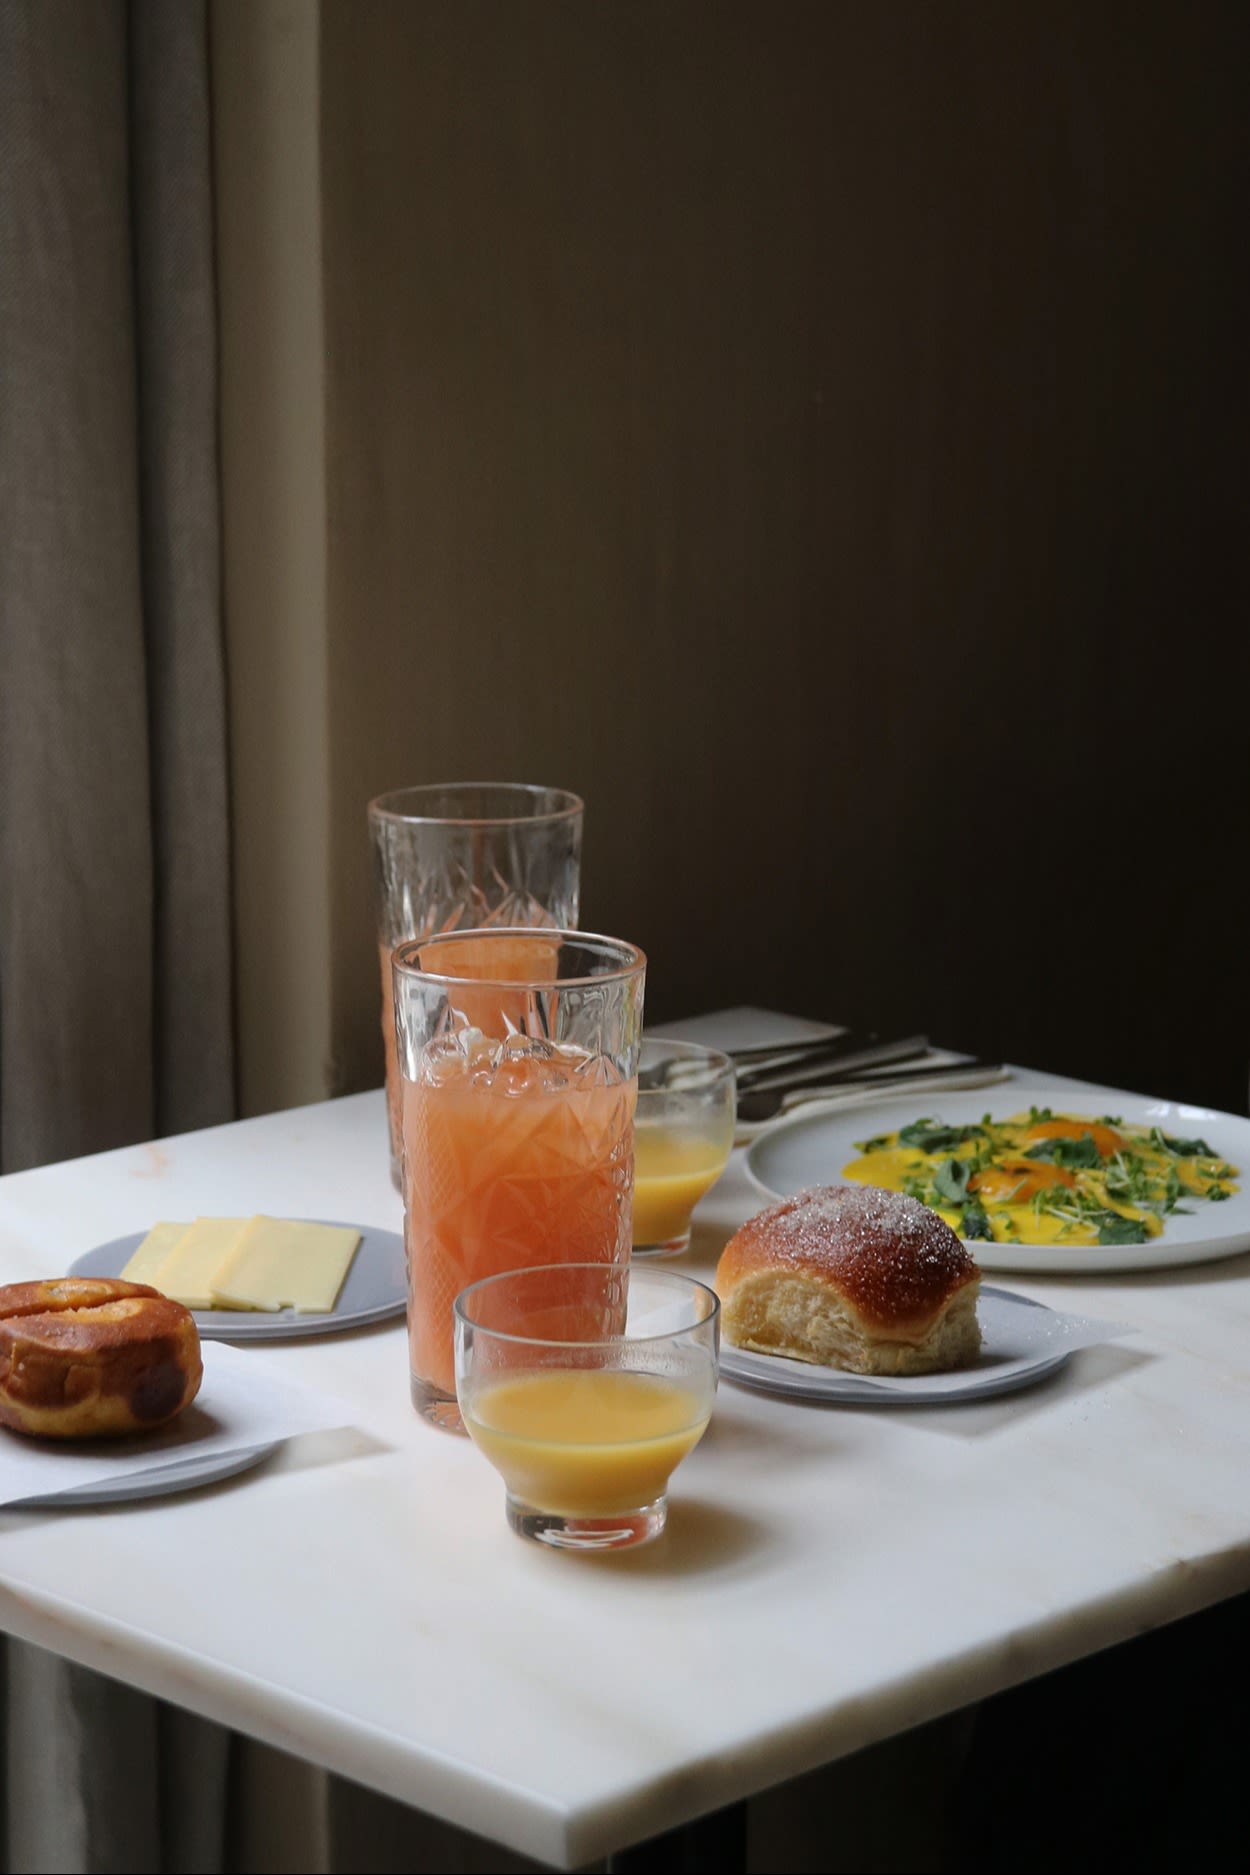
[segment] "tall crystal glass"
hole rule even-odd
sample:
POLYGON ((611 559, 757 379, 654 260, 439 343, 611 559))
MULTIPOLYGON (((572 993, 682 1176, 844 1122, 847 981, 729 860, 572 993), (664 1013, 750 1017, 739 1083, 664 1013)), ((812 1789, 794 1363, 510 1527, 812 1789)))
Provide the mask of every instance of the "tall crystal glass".
POLYGON ((400 1098, 390 957, 398 944, 447 931, 480 927, 533 925, 574 929, 579 923, 580 860, 584 807, 576 793, 541 786, 505 783, 452 783, 408 788, 376 797, 367 807, 373 855, 392 1181, 400 1186, 400 1098))
POLYGON ((411 1387, 415 1406, 432 1423, 462 1430, 455 1394, 452 1308, 458 1292, 487 1276, 522 1267, 576 1262, 626 1266, 631 1253, 634 1113, 646 960, 635 946, 613 938, 554 929, 491 929, 448 934, 398 947, 392 962, 400 1080, 411 1387))

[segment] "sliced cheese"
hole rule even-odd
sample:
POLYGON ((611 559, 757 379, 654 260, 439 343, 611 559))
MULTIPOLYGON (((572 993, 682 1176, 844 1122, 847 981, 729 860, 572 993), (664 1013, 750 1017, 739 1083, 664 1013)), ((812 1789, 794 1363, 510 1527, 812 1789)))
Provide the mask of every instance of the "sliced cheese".
POLYGON ((290 1306, 298 1313, 331 1313, 362 1235, 354 1228, 276 1219, 261 1215, 250 1220, 228 1258, 218 1267, 211 1284, 214 1305, 271 1311, 290 1306))
POLYGON ((219 1218, 201 1217, 189 1227, 157 1267, 152 1278, 154 1285, 166 1295, 192 1309, 211 1309, 214 1305, 212 1284, 217 1272, 235 1248, 249 1220, 241 1218, 219 1218))
POLYGON ((161 1221, 155 1224, 136 1248, 120 1274, 124 1280, 160 1287, 155 1280, 157 1269, 190 1227, 188 1222, 161 1221))

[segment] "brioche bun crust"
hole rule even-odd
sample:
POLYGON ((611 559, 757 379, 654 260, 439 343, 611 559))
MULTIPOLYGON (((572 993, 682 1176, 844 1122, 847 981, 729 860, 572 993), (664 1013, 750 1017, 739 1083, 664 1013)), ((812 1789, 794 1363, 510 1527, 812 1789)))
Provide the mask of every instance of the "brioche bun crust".
POLYGON ((961 1240, 937 1214, 913 1198, 894 1191, 856 1185, 812 1187, 765 1209, 740 1227, 723 1250, 715 1282, 723 1304, 722 1325, 727 1341, 757 1351, 867 1373, 924 1373, 965 1365, 975 1359, 981 1343, 975 1311, 981 1272, 961 1240))
POLYGON ((960 1288, 979 1279, 979 1268, 957 1235, 936 1212, 904 1194, 874 1187, 853 1185, 809 1188, 765 1210, 746 1222, 727 1243, 718 1271, 718 1282, 730 1285, 765 1268, 801 1272, 833 1282, 858 1314, 877 1327, 897 1330, 926 1325, 960 1288))
POLYGON ((148 1286, 113 1279, 68 1279, 0 1286, 0 1424, 29 1435, 57 1438, 118 1436, 150 1429, 167 1422, 193 1400, 203 1379, 199 1334, 190 1311, 148 1286))

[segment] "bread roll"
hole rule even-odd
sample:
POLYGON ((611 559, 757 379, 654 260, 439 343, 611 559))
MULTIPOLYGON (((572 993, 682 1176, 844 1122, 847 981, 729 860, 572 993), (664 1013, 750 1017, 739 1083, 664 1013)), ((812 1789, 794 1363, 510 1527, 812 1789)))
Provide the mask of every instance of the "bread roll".
POLYGON ((194 1399, 203 1378, 199 1335, 191 1312, 149 1286, 110 1279, 67 1279, 0 1286, 0 1423, 22 1433, 51 1438, 95 1438, 141 1432, 166 1423, 194 1399))
POLYGON ((759 1213, 736 1232, 723 1251, 717 1270, 724 1338, 736 1346, 862 1374, 919 1375, 961 1367, 975 1360, 982 1341, 976 1311, 981 1271, 945 1220, 915 1199, 894 1191, 862 1186, 812 1187, 759 1213))

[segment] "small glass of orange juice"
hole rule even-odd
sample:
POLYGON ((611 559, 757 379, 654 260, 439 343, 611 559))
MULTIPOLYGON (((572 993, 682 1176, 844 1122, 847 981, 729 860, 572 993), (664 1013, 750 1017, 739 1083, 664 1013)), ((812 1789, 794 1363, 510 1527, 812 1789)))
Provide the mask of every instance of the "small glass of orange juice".
POLYGON ((565 1549, 616 1550, 650 1542, 665 1528, 670 1475, 703 1436, 713 1408, 719 1364, 719 1300, 707 1285, 660 1267, 567 1263, 512 1271, 481 1280, 460 1293, 454 1304, 456 1385, 462 1420, 470 1437, 505 1480, 508 1522, 522 1537, 565 1549))
POLYGON ((736 1110, 735 1071, 730 1057, 714 1049, 688 1042, 644 1036, 640 1054, 634 1143, 633 1248, 634 1255, 676 1255, 689 1248, 693 1207, 722 1175, 733 1145, 736 1110))

